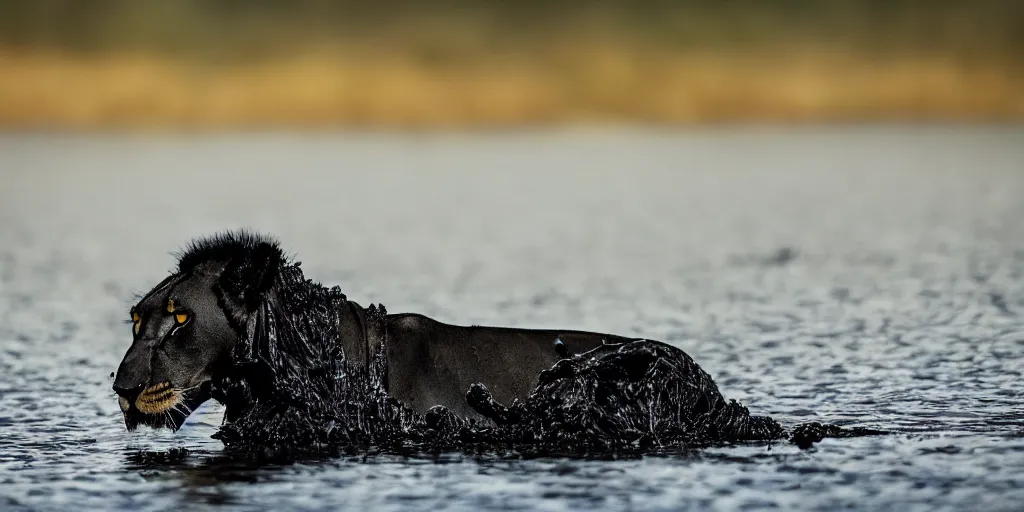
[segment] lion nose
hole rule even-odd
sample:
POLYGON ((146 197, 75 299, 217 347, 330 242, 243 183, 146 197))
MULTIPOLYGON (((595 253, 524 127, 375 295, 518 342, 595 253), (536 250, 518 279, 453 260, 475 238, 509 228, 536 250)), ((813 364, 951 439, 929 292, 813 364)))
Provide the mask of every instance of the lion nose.
POLYGON ((113 386, 113 390, 120 396, 126 399, 130 403, 134 403, 136 398, 137 398, 144 388, 144 385, 140 385, 129 387, 124 387, 115 383, 113 386))

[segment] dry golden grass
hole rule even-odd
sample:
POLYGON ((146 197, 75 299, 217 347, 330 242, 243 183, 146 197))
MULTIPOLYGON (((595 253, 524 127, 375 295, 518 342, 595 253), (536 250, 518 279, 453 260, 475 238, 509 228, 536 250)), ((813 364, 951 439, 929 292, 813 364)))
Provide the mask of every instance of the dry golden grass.
POLYGON ((784 49, 759 53, 687 53, 614 45, 591 44, 558 46, 544 52, 509 53, 434 63, 399 51, 340 49, 306 52, 294 58, 223 64, 140 55, 77 56, 33 50, 25 52, 0 51, 0 126, 7 129, 44 128, 68 129, 145 128, 205 129, 285 127, 377 127, 392 128, 497 127, 584 122, 697 123, 743 121, 981 120, 1024 120, 1024 70, 1014 62, 972 62, 941 55, 891 55, 878 59, 849 53, 784 49))

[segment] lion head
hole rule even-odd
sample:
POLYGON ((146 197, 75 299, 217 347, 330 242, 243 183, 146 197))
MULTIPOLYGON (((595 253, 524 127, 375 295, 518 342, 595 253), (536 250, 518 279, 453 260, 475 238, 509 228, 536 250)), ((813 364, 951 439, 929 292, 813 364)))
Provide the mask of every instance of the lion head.
POLYGON ((226 374, 232 366, 232 354, 242 334, 247 315, 272 285, 283 259, 282 253, 276 242, 260 236, 244 232, 231 232, 194 242, 180 255, 177 271, 162 281, 146 294, 129 311, 133 341, 118 368, 113 386, 128 430, 133 430, 140 424, 177 430, 193 410, 211 397, 211 385, 226 374))

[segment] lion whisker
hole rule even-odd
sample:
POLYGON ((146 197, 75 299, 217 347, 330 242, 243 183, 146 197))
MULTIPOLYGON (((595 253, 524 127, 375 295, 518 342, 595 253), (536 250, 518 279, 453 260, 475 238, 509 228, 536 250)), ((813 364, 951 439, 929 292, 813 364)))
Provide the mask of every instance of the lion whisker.
POLYGON ((198 389, 204 385, 201 383, 199 384, 185 388, 174 388, 175 393, 183 393, 198 389))
POLYGON ((172 406, 170 410, 175 410, 180 413, 184 414, 186 417, 192 414, 193 410, 184 402, 180 400, 172 406))

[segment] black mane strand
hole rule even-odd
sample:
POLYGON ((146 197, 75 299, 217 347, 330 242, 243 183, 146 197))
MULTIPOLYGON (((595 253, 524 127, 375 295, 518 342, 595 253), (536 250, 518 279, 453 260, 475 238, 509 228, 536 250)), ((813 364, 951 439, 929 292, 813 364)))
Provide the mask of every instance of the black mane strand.
POLYGON ((203 263, 218 261, 227 262, 231 261, 246 262, 255 259, 269 259, 274 267, 288 262, 277 240, 269 236, 243 229, 232 231, 227 231, 207 237, 192 240, 183 251, 178 254, 178 273, 188 273, 203 263))

